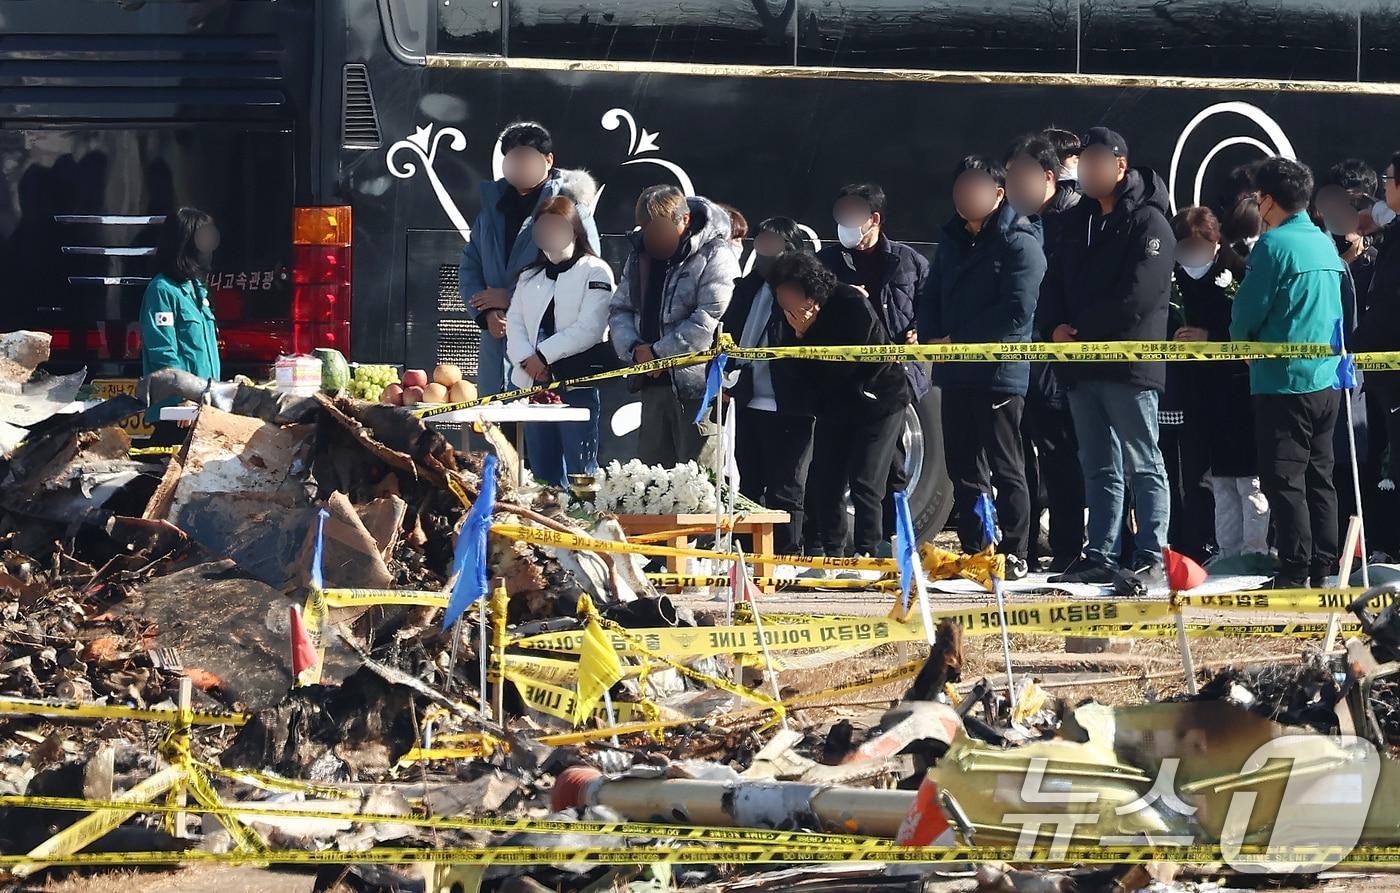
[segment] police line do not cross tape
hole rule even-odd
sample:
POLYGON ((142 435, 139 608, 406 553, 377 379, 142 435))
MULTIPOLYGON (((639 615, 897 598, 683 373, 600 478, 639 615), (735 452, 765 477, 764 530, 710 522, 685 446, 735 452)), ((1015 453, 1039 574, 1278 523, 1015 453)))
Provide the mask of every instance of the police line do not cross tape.
MULTIPOLYGON (((455 403, 420 406, 412 411, 420 417, 427 418, 463 409, 524 398, 546 391, 591 384, 611 379, 705 363, 725 352, 732 360, 763 361, 790 359, 872 362, 1042 362, 1205 361, 1320 358, 1337 355, 1330 344, 1270 342, 1095 341, 1003 343, 850 345, 838 346, 800 345, 764 348, 739 348, 728 334, 723 334, 717 348, 652 360, 645 363, 455 403)), ((1400 370, 1400 351, 1379 351, 1351 354, 1355 367, 1364 371, 1400 370)))

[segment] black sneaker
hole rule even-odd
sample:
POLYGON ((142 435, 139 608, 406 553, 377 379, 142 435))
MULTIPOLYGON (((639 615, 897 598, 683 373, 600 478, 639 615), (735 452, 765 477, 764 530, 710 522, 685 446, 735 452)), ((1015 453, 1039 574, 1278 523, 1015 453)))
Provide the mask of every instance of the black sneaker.
POLYGON ((1049 578, 1047 582, 1052 583, 1079 583, 1101 585, 1109 585, 1114 583, 1117 575, 1115 570, 1104 563, 1084 556, 1070 566, 1065 572, 1049 578))
POLYGON ((1005 577, 1007 581, 1017 581, 1025 578, 1029 572, 1027 561, 1024 559, 1012 554, 1008 554, 1004 556, 1005 560, 1005 577))
POLYGON ((1064 573, 1080 560, 1080 556, 1076 555, 1068 555, 1064 556, 1055 556, 1050 559, 1044 570, 1050 573, 1057 574, 1064 573))
POLYGON ((1147 587, 1142 579, 1135 573, 1126 569, 1120 569, 1115 572, 1113 581, 1111 583, 1113 594, 1121 598, 1142 598, 1148 596, 1147 587))
POLYGON ((1275 590, 1309 589, 1310 587, 1308 578, 1291 578, 1281 575, 1277 575, 1264 583, 1260 588, 1264 589, 1275 590))
POLYGON ((1145 590, 1164 589, 1169 586, 1163 563, 1155 559, 1148 559, 1140 563, 1135 563, 1133 573, 1141 583, 1145 590))

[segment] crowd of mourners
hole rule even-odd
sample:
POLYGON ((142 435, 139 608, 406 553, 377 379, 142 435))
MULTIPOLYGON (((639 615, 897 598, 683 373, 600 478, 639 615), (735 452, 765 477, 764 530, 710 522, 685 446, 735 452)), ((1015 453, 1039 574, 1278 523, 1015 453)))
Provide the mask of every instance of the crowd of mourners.
MULTIPOLYGON (((501 134, 505 177, 481 184, 481 208, 460 268, 460 290, 482 329, 478 388, 486 395, 711 348, 720 325, 740 346, 1149 341, 1330 343, 1356 351, 1400 348, 1400 234, 1390 225, 1400 210, 1400 153, 1378 171, 1359 159, 1338 162, 1319 177, 1299 161, 1274 156, 1235 170, 1217 203, 1173 211, 1167 187, 1152 169, 1135 165, 1125 136, 1103 126, 1077 134, 1054 128, 1021 136, 999 155, 967 155, 951 172, 953 216, 940 227, 932 260, 885 231, 887 194, 874 182, 846 185, 832 203, 838 241, 822 247, 793 218, 773 217, 751 226, 738 209, 664 185, 647 187, 637 200, 632 249, 618 277, 600 256, 590 177, 555 167, 552 136, 538 123, 516 123, 501 134)), ((1336 571, 1347 518, 1394 490, 1389 444, 1400 443, 1400 373, 1372 373, 1355 388, 1339 387, 1336 355, 1243 361, 873 362, 798 360, 738 363, 725 380, 725 395, 736 413, 735 455, 745 496, 792 517, 779 531, 778 551, 836 556, 889 554, 895 492, 907 487, 904 429, 909 407, 937 387, 941 396, 943 449, 962 549, 982 549, 985 530, 972 508, 982 494, 994 494, 1009 579, 1048 569, 1051 582, 1162 586, 1166 546, 1204 561, 1236 560, 1275 569, 1275 587, 1320 586, 1336 571), (1360 480, 1353 480, 1349 439, 1356 437, 1360 480)), ((642 409, 637 457, 652 465, 707 458, 719 432, 709 417, 696 421, 708 374, 701 364, 630 377, 642 409)), ((559 484, 596 468, 599 398, 596 387, 573 387, 558 398, 592 410, 589 423, 527 425, 528 463, 538 478, 559 484)))

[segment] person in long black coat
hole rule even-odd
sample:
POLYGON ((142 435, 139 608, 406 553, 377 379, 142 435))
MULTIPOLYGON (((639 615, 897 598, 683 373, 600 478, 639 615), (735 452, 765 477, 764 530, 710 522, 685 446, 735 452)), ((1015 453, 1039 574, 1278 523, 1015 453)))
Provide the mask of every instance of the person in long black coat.
MULTIPOLYGON (((1168 364, 1168 393, 1175 396, 1185 417, 1181 430, 1181 495, 1186 525, 1202 512, 1202 495, 1197 489, 1200 472, 1208 470, 1214 509, 1214 537, 1220 557, 1267 552, 1268 504, 1259 483, 1247 363, 1233 360, 1168 364)), ((1233 295, 1244 275, 1245 261, 1223 242, 1220 223, 1207 207, 1191 207, 1179 211, 1172 222, 1178 245, 1173 280, 1174 306, 1179 322, 1168 335, 1177 341, 1228 341, 1233 295)), ((1187 539, 1202 540, 1198 532, 1187 539)))

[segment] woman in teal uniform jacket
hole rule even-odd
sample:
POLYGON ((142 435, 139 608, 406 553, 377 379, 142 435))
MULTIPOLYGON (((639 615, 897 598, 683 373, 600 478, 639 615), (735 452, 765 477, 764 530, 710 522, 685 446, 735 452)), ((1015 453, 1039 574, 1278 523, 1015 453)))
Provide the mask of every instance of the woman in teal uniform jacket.
POLYGON ((215 318, 203 279, 209 274, 213 251, 218 246, 219 234, 211 216, 195 208, 182 208, 166 217, 156 254, 157 275, 151 280, 144 294, 141 311, 143 375, 147 375, 164 368, 177 368, 205 379, 219 380, 220 371, 215 318))
MULTIPOLYGON (((147 376, 162 369, 175 368, 207 380, 218 381, 221 375, 215 316, 204 280, 210 271, 213 253, 219 243, 219 233, 210 214, 193 208, 182 208, 166 216, 156 252, 157 273, 145 291, 140 312, 143 374, 147 376)), ((157 416, 160 407, 151 405, 148 416, 157 416)))

